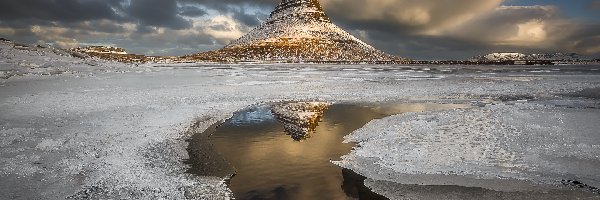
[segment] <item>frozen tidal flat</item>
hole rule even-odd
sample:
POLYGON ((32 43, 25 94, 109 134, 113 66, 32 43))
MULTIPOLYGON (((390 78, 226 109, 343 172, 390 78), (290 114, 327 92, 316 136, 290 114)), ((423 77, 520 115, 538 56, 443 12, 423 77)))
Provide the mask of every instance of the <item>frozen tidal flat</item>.
POLYGON ((202 130, 216 122, 230 117, 234 112, 259 103, 292 100, 316 100, 336 102, 423 102, 472 104, 469 108, 397 115, 373 121, 348 136, 346 141, 359 143, 359 147, 335 163, 367 177, 367 185, 377 192, 393 199, 464 198, 485 197, 523 197, 518 193, 540 194, 531 198, 563 197, 599 198, 594 187, 600 187, 600 101, 597 96, 600 80, 599 66, 500 67, 486 66, 376 66, 272 65, 126 66, 99 63, 89 66, 85 63, 52 65, 61 60, 42 55, 25 57, 26 51, 13 52, 3 49, 0 62, 5 74, 20 72, 0 82, 0 199, 100 199, 104 198, 227 199, 231 193, 221 177, 197 177, 186 173, 187 146, 192 122, 199 121, 194 128, 202 130), (45 75, 39 71, 68 68, 68 73, 45 75), (560 180, 576 180, 589 186, 581 188, 560 180))

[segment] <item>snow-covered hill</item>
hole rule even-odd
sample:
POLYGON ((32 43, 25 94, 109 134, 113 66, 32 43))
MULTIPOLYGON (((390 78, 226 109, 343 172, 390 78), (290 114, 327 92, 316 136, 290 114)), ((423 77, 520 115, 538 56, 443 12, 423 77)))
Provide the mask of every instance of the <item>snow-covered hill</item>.
POLYGON ((111 54, 118 54, 122 55, 129 54, 123 48, 106 46, 89 46, 87 47, 81 47, 73 49, 74 51, 88 53, 111 54))
POLYGON ((472 60, 477 61, 564 61, 575 60, 579 59, 579 55, 572 53, 568 54, 564 53, 544 54, 534 54, 512 53, 491 53, 486 55, 474 57, 472 60))
POLYGON ((196 54, 186 57, 191 59, 202 60, 231 61, 290 61, 294 62, 311 61, 362 61, 367 62, 390 61, 403 61, 404 59, 384 53, 365 43, 333 24, 323 10, 317 0, 283 0, 276 8, 265 22, 251 31, 246 35, 234 41, 220 50, 196 54))
POLYGON ((44 75, 67 74, 87 74, 97 71, 105 72, 112 71, 128 71, 132 69, 131 66, 123 63, 113 62, 91 57, 68 50, 16 43, 9 40, 0 40, 0 79, 7 79, 14 76, 25 75, 44 75))

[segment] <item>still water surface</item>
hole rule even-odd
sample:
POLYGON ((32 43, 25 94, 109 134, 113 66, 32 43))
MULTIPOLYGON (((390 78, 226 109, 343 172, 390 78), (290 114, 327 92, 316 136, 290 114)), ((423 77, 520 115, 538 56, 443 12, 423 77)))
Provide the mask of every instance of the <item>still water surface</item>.
POLYGON ((330 160, 339 160, 341 156, 350 152, 354 144, 343 144, 343 137, 363 126, 371 120, 405 112, 417 112, 429 110, 463 107, 462 105, 440 104, 407 104, 387 103, 375 105, 362 105, 334 104, 325 113, 314 134, 305 140, 297 141, 286 135, 282 125, 271 112, 270 107, 266 105, 252 108, 238 113, 218 127, 210 138, 216 149, 236 170, 236 174, 230 181, 228 185, 232 190, 236 199, 382 199, 383 197, 373 193, 363 186, 364 178, 349 170, 345 170, 331 163, 330 160))

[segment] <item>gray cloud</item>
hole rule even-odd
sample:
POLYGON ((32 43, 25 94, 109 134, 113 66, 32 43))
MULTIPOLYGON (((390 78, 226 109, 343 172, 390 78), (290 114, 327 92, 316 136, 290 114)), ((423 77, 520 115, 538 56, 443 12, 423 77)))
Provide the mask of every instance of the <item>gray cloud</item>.
POLYGON ((489 0, 482 1, 462 0, 443 2, 428 0, 421 1, 397 0, 386 0, 377 4, 367 4, 366 0, 355 0, 351 3, 339 0, 330 0, 323 4, 334 22, 349 30, 368 33, 365 39, 375 46, 388 52, 408 57, 420 59, 438 59, 467 58, 479 54, 502 51, 515 52, 577 52, 591 55, 600 54, 600 48, 594 43, 600 34, 598 29, 562 15, 559 7, 550 6, 518 6, 512 7, 500 6, 501 1, 489 0), (470 5, 469 9, 465 7, 454 9, 454 6, 470 5))
POLYGON ((194 17, 198 17, 206 15, 207 13, 205 10, 195 6, 181 6, 179 10, 179 14, 183 16, 194 17))
POLYGON ((566 40, 562 41, 562 45, 571 50, 575 52, 588 54, 598 56, 600 57, 600 24, 594 24, 596 25, 577 26, 567 38, 566 40))
POLYGON ((261 15, 260 13, 249 14, 244 12, 240 9, 241 10, 232 10, 233 15, 234 19, 238 20, 239 21, 248 26, 252 26, 252 27, 260 25, 261 21, 260 18, 265 17, 265 15, 261 15))
POLYGON ((537 45, 549 42, 553 38, 559 37, 558 32, 552 30, 563 24, 563 20, 562 16, 558 15, 558 8, 550 6, 532 6, 506 7, 502 6, 495 9, 491 12, 483 14, 476 18, 467 21, 453 28, 446 30, 445 35, 450 35, 456 37, 480 41, 492 44, 511 44, 524 46, 532 44, 537 45))
POLYGON ((590 8, 595 9, 600 9, 600 0, 595 0, 593 1, 589 4, 589 6, 590 8))
POLYGON ((231 14, 238 21, 248 26, 256 26, 260 24, 261 20, 264 20, 275 6, 279 3, 279 0, 254 0, 250 1, 246 0, 180 0, 180 2, 188 4, 196 5, 200 5, 217 11, 224 14, 231 14))
MULTIPOLYGON (((503 0, 458 0, 450 1, 428 0, 379 0, 376 4, 369 0, 320 0, 326 11, 335 23, 379 49, 406 57, 421 59, 439 59, 468 58, 477 54, 500 51, 540 52, 559 51, 585 53, 591 55, 600 54, 600 25, 596 19, 585 23, 562 15, 559 7, 547 6, 512 7, 501 6, 503 0)), ((0 36, 27 42, 42 40, 68 47, 79 44, 109 44, 124 47, 131 52, 164 55, 172 55, 192 53, 219 48, 248 31, 265 19, 280 0, 54 0, 0 0, 0 36)), ((599 0, 589 2, 589 9, 598 9, 599 0)))
POLYGON ((369 27, 385 30, 391 28, 404 30, 405 32, 420 33, 450 26, 460 23, 482 13, 488 12, 499 6, 502 0, 456 0, 452 1, 424 0, 417 1, 411 0, 382 0, 375 3, 369 0, 329 0, 327 1, 322 1, 323 6, 331 17, 337 20, 365 25, 374 24, 369 27))
POLYGON ((268 9, 274 8, 281 0, 180 0, 181 2, 199 4, 216 10, 225 11, 233 7, 259 7, 267 9, 267 12, 271 12, 268 9))
POLYGON ((131 0, 131 3, 128 9, 130 15, 134 18, 138 20, 141 25, 146 26, 151 26, 166 27, 174 29, 185 29, 191 27, 191 22, 185 19, 179 15, 177 4, 176 0, 131 0))
POLYGON ((27 0, 9 0, 0 2, 0 37, 31 43, 41 40, 53 43, 58 46, 68 48, 83 44, 106 44, 131 48, 133 53, 156 53, 160 54, 191 53, 216 48, 213 36, 203 33, 201 27, 192 27, 192 21, 184 17, 198 17, 205 16, 207 12, 199 7, 195 6, 187 6, 173 0, 27 0), (165 48, 167 51, 158 51, 165 48))
POLYGON ((96 19, 116 19, 120 17, 113 11, 112 7, 118 4, 119 1, 112 0, 106 1, 90 1, 68 0, 6 0, 4 1, 0 1, 0 19, 5 20, 24 20, 31 19, 55 21, 80 21, 96 19))

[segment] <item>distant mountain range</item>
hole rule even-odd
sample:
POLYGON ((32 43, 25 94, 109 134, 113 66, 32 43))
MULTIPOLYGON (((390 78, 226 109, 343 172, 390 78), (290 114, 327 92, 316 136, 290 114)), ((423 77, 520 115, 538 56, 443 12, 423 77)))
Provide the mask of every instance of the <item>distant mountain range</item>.
MULTIPOLYGON (((532 54, 514 53, 492 53, 474 57, 468 60, 422 60, 418 61, 402 59, 398 60, 348 60, 292 60, 296 57, 287 57, 288 60, 253 60, 235 59, 227 56, 226 52, 221 58, 219 54, 223 51, 215 51, 187 56, 150 56, 127 53, 125 49, 117 47, 103 46, 96 46, 80 47, 66 50, 56 49, 50 46, 41 46, 37 44, 31 44, 16 43, 4 38, 0 38, 0 42, 11 44, 17 49, 22 49, 26 50, 38 48, 49 48, 81 58, 95 57, 103 59, 127 63, 183 63, 206 62, 257 62, 267 63, 282 62, 302 62, 325 63, 338 63, 342 64, 355 63, 363 63, 406 64, 440 64, 483 65, 544 65, 567 64, 600 64, 600 58, 592 59, 586 58, 575 53, 532 54), (193 56, 209 56, 214 56, 214 58, 207 57, 203 58, 198 58, 193 56), (224 57, 231 60, 222 60, 224 57)), ((360 56, 356 58, 368 58, 360 56)), ((381 55, 387 55, 383 53, 381 55)))
MULTIPOLYGON (((252 61, 254 60, 243 58, 239 60, 229 57, 234 51, 223 52, 224 50, 215 51, 197 54, 190 56, 149 56, 133 54, 128 54, 124 49, 116 47, 93 46, 70 49, 73 55, 79 57, 96 57, 108 60, 131 63, 178 63, 201 62, 237 62, 252 61), (224 57, 220 54, 224 52, 224 57), (194 56, 200 56, 200 58, 194 56)), ((483 65, 487 64, 502 65, 535 65, 539 64, 543 65, 566 64, 578 64, 599 63, 600 59, 587 59, 575 53, 532 54, 514 53, 491 53, 485 55, 477 56, 467 60, 426 61, 412 61, 404 60, 399 62, 393 61, 392 62, 403 64, 452 64, 483 65)), ((306 62, 343 63, 361 63, 347 60, 306 60, 306 62)), ((296 57, 286 57, 286 60, 280 62, 303 62, 300 60, 292 60, 296 57)), ((381 61, 381 63, 391 63, 380 60, 361 60, 361 62, 370 63, 377 63, 377 61, 381 61)), ((265 62, 277 62, 277 60, 266 60, 265 62)))
POLYGON ((534 54, 512 53, 492 53, 485 55, 481 56, 477 56, 471 59, 473 61, 504 61, 568 61, 579 60, 580 56, 575 53, 564 53, 542 54, 534 54))
POLYGON ((106 46, 89 46, 85 47, 82 47, 71 49, 78 52, 87 53, 107 54, 118 54, 122 55, 129 54, 123 48, 106 46))
POLYGON ((181 62, 178 57, 166 56, 148 56, 144 55, 132 54, 127 53, 125 49, 117 47, 103 46, 89 46, 85 47, 81 47, 69 49, 72 55, 78 57, 82 58, 89 57, 95 57, 103 59, 127 63, 151 63, 149 62, 158 63, 168 63, 181 62))

